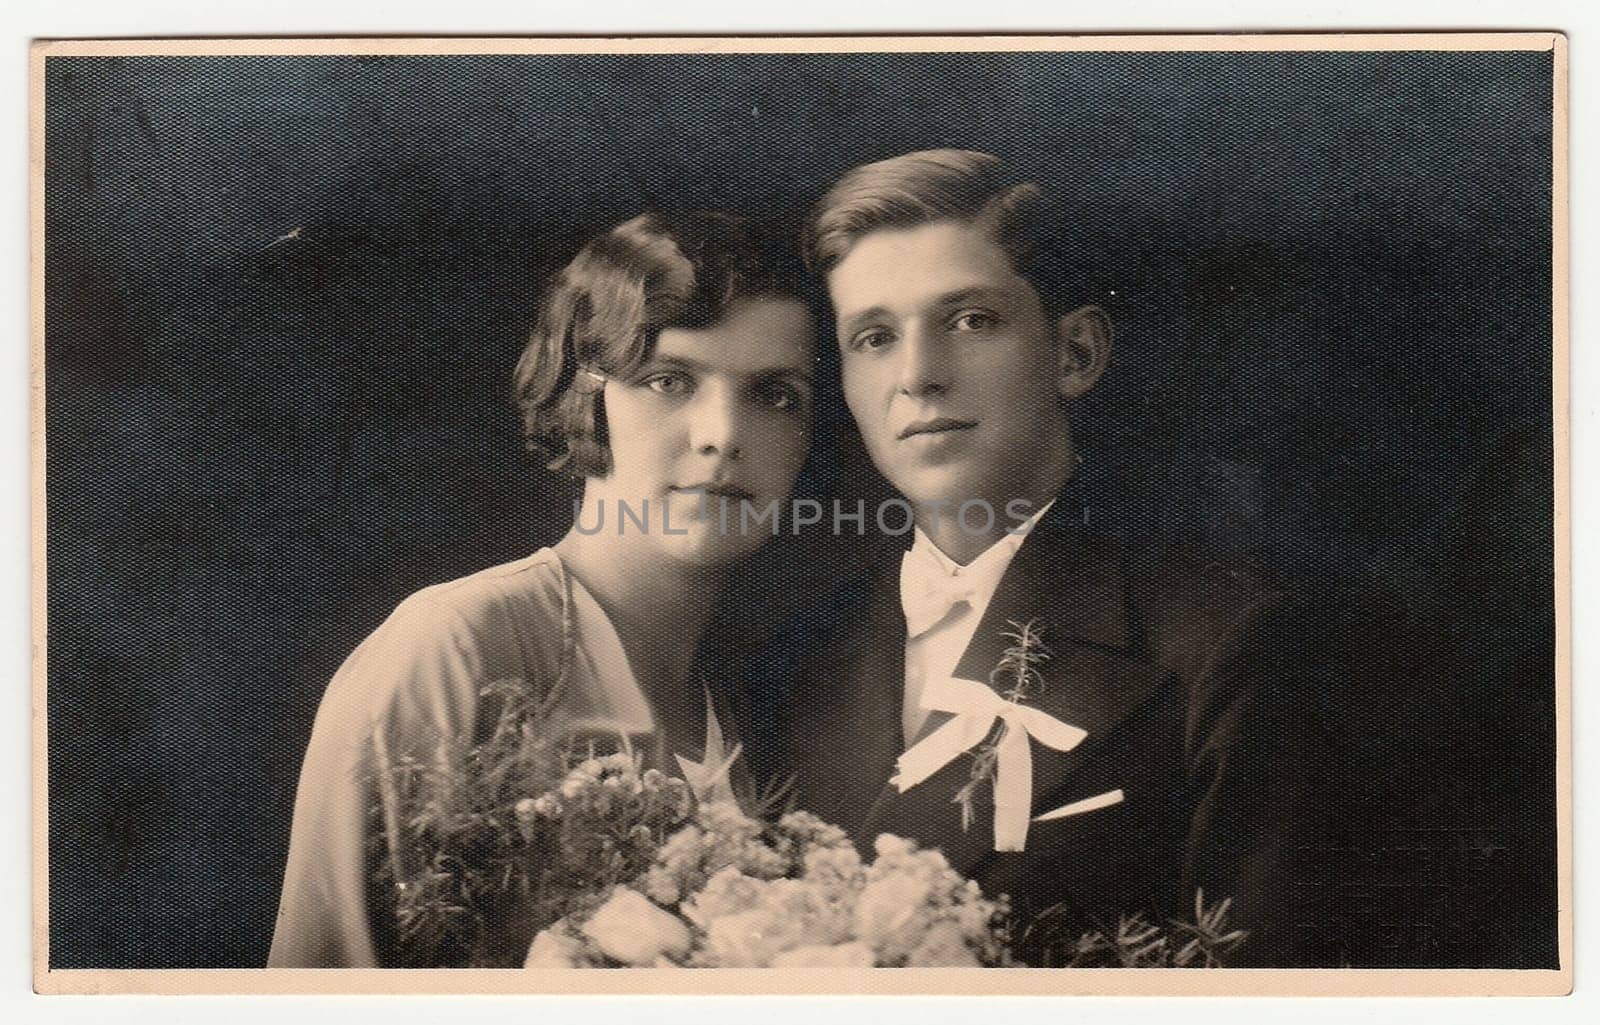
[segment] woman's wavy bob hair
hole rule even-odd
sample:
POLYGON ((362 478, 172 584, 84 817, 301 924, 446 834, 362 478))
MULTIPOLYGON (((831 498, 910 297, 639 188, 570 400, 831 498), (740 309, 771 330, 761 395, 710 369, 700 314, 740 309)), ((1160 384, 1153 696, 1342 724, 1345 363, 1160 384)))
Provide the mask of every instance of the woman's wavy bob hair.
POLYGON ((788 298, 815 307, 792 237, 743 218, 715 211, 674 214, 648 213, 626 221, 587 243, 547 288, 538 318, 514 372, 514 392, 527 444, 550 468, 579 478, 605 476, 612 468, 603 397, 605 378, 626 379, 652 358, 660 331, 671 328, 702 329, 715 325, 738 301, 760 298, 788 298))

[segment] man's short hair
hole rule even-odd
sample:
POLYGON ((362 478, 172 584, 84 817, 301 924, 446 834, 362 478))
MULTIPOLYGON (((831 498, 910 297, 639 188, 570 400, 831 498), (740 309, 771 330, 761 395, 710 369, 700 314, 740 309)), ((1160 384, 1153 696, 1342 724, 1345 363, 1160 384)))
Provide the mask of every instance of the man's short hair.
POLYGON ((1009 257, 1016 272, 1031 283, 1050 311, 1068 300, 1067 288, 1082 289, 1082 282, 1068 281, 1061 255, 1046 244, 1048 233, 1056 228, 1047 197, 1039 184, 1015 175, 998 156, 973 150, 938 149, 915 152, 857 167, 844 174, 814 207, 803 237, 807 265, 825 278, 863 237, 880 230, 912 228, 945 220, 982 226, 1009 257))
POLYGON ((715 325, 737 301, 782 296, 806 303, 808 292, 802 268, 789 236, 732 215, 715 212, 694 212, 671 216, 652 212, 628 220, 589 242, 557 276, 546 292, 538 317, 514 373, 514 393, 528 446, 551 468, 579 477, 604 476, 612 468, 603 399, 604 378, 627 378, 652 358, 660 331, 671 328, 704 329, 715 325))

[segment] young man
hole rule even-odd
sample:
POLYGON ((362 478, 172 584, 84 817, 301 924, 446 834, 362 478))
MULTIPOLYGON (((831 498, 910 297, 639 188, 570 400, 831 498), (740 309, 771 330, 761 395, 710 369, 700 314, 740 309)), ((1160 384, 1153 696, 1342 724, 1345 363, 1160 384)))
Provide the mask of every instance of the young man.
POLYGON ((1277 596, 1239 575, 1121 549, 1082 528, 1069 410, 1107 368, 1112 330, 1102 309, 1073 303, 1070 281, 1053 280, 1044 234, 1071 228, 1046 222, 1039 186, 1011 178, 1001 160, 983 153, 939 149, 857 167, 837 183, 814 211, 806 246, 835 306, 844 395, 872 461, 915 512, 914 542, 902 558, 853 580, 783 641, 784 679, 773 684, 786 705, 787 767, 797 778, 798 805, 846 828, 863 848, 887 832, 942 849, 955 869, 1012 898, 1021 922, 1052 906, 1073 935, 1096 926, 1115 931, 1119 914, 1143 911, 1155 921, 1192 915, 1197 888, 1210 904, 1234 897, 1233 923, 1253 934, 1246 962, 1281 961, 1279 934, 1291 927, 1278 873, 1283 850, 1266 840, 1289 767, 1271 714, 1288 667, 1278 653, 1277 596))

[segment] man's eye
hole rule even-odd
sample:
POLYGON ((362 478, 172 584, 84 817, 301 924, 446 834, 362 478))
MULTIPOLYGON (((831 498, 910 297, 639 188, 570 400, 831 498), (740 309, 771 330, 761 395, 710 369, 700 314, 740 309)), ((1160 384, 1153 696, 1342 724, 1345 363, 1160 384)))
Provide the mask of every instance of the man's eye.
POLYGON ((664 373, 652 375, 644 380, 644 385, 657 393, 668 395, 684 395, 692 391, 692 383, 686 375, 675 373, 664 373))
POLYGON ((959 331, 982 331, 992 329, 1000 324, 998 318, 988 311, 971 310, 959 313, 952 319, 952 327, 959 331))
POLYGON ((880 328, 863 330, 852 338, 849 346, 852 351, 869 351, 881 348, 889 344, 892 340, 893 336, 888 330, 880 328))

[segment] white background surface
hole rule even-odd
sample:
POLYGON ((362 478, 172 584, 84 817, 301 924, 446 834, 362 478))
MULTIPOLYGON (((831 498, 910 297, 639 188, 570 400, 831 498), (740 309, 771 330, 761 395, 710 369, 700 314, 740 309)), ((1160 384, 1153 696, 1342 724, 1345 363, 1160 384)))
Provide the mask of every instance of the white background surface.
POLYGON ((1596 274, 1596 207, 1586 196, 1594 152, 1593 107, 1600 102, 1591 55, 1600 51, 1595 5, 1575 2, 1454 2, 1262 0, 1184 4, 1122 0, 1112 3, 910 0, 746 0, 742 2, 579 0, 570 3, 389 0, 269 0, 265 2, 134 0, 125 3, 14 0, 0 17, 5 26, 5 188, 0 206, 0 287, 5 297, 0 342, 0 577, 6 581, 0 629, 8 694, 0 726, 0 995, 11 1021, 308 1022, 350 1018, 391 1023, 445 1020, 470 1024, 548 1020, 737 1023, 759 1016, 763 1025, 857 1021, 967 1022, 979 1015, 996 1022, 1122 1022, 1131 1017, 1198 1023, 1265 1021, 1323 1022, 1592 1020, 1600 1010, 1600 917, 1597 850, 1594 759, 1585 750, 1600 739, 1599 702, 1584 700, 1596 654, 1582 639, 1596 620, 1593 582, 1600 573, 1590 531, 1600 477, 1594 436, 1599 398, 1591 340, 1593 312, 1583 284, 1596 274), (784 32, 1404 30, 1469 29, 1566 31, 1570 40, 1573 516, 1575 887, 1578 908, 1575 995, 1569 998, 1448 1000, 1061 998, 405 998, 39 997, 31 993, 29 542, 27 188, 27 43, 34 38, 199 35, 494 35, 784 32))

